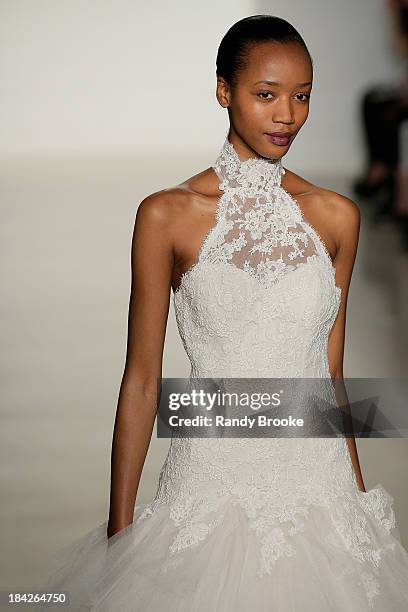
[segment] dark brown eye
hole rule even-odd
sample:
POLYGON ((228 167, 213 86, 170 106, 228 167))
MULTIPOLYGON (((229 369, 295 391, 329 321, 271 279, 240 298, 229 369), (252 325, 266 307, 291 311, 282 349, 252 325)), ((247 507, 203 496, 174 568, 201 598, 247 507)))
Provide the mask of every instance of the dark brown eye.
MULTIPOLYGON (((260 96, 269 95, 274 95, 270 92, 266 91, 262 92, 260 92, 256 95, 260 96)), ((271 98, 269 98, 263 97, 262 99, 266 100, 271 98)))
POLYGON ((302 100, 303 102, 307 102, 310 98, 310 94, 308 93, 299 93, 301 94, 296 94, 300 96, 305 96, 306 99, 302 100))

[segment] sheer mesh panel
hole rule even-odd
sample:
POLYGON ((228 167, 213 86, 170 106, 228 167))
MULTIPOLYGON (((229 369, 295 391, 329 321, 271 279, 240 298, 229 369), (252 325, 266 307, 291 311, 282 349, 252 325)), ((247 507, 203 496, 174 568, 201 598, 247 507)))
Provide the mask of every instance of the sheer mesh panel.
POLYGON ((214 239, 210 235, 203 258, 212 262, 230 263, 256 277, 261 281, 273 283, 287 273, 317 256, 322 249, 322 245, 312 237, 313 229, 304 221, 299 205, 281 186, 281 176, 285 173, 280 159, 252 158, 242 162, 237 155, 232 145, 227 140, 213 168, 220 179, 219 189, 224 191, 220 199, 217 214, 216 235, 214 239))

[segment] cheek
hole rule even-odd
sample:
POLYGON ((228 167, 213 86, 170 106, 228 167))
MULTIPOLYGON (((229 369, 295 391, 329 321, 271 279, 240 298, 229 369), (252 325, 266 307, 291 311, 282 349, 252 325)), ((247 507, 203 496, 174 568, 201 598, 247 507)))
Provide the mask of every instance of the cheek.
POLYGON ((262 120, 267 113, 266 106, 261 104, 257 103, 251 99, 247 99, 237 106, 234 113, 236 119, 246 123, 253 123, 257 121, 257 119, 262 120))
POLYGON ((304 124, 308 117, 309 111, 309 105, 305 105, 305 106, 306 107, 297 109, 296 114, 296 122, 299 127, 300 127, 304 124))

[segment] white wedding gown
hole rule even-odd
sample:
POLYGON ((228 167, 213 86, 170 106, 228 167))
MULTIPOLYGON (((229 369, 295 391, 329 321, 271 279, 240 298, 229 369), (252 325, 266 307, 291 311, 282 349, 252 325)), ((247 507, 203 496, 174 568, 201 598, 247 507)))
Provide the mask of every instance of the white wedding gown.
MULTIPOLYGON (((393 508, 393 499, 380 483, 366 492, 359 491, 345 438, 172 438, 153 502, 135 507, 134 523, 106 541, 106 521, 55 555, 46 591, 70 591, 70 610, 95 610, 103 612, 287 612, 402 612, 408 610, 408 551, 402 546, 393 508)), ((341 296, 330 255, 318 233, 304 217, 298 203, 281 187, 282 162, 258 157, 242 161, 227 137, 213 167, 220 180, 216 222, 203 241, 196 263, 182 275, 180 286, 173 295, 178 328, 191 364, 190 377, 243 378, 313 377, 330 379, 327 353, 328 337, 338 312, 341 296)))

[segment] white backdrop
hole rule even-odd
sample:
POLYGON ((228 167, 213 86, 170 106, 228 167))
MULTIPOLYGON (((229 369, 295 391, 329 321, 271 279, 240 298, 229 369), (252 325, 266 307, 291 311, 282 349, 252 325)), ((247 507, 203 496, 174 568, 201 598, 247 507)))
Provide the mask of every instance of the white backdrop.
POLYGON ((251 14, 270 13, 286 18, 298 28, 308 44, 315 61, 315 82, 310 117, 287 157, 296 171, 354 173, 362 162, 357 106, 362 90, 374 81, 392 80, 401 69, 390 49, 388 26, 381 0, 275 0, 271 2, 251 2, 243 0, 228 0, 197 3, 189 1, 144 3, 133 0, 36 0, 2 0, 0 4, 1 99, 0 132, 0 157, 56 155, 178 153, 214 155, 222 142, 228 124, 226 111, 215 100, 215 57, 220 40, 229 27, 240 18, 251 14))
MULTIPOLYGON (((2 269, 0 378, 2 393, 0 444, 1 483, 0 528, 1 535, 0 578, 4 589, 31 587, 40 577, 52 553, 108 517, 111 444, 118 393, 125 360, 130 273, 130 244, 137 205, 145 196, 199 172, 216 159, 227 127, 227 114, 215 100, 215 56, 222 35, 238 18, 271 11, 288 19, 302 32, 315 60, 315 82, 310 117, 285 161, 286 166, 340 193, 348 194, 348 177, 362 161, 357 108, 362 90, 373 81, 390 80, 400 69, 389 48, 381 0, 275 0, 272 7, 240 0, 155 2, 143 5, 133 0, 0 0, 0 172, 2 220, 0 231, 2 269)), ((349 307, 345 357, 345 375, 355 377, 404 377, 406 370, 407 259, 400 257, 395 233, 363 224, 349 307)), ((367 488, 381 482, 394 497, 401 531, 408 542, 407 440, 356 440, 367 488)), ((155 494, 159 472, 166 455, 170 440, 157 438, 154 430, 137 495, 137 503, 149 502, 155 494)), ((170 307, 163 358, 163 377, 187 377, 190 367, 170 307)))

